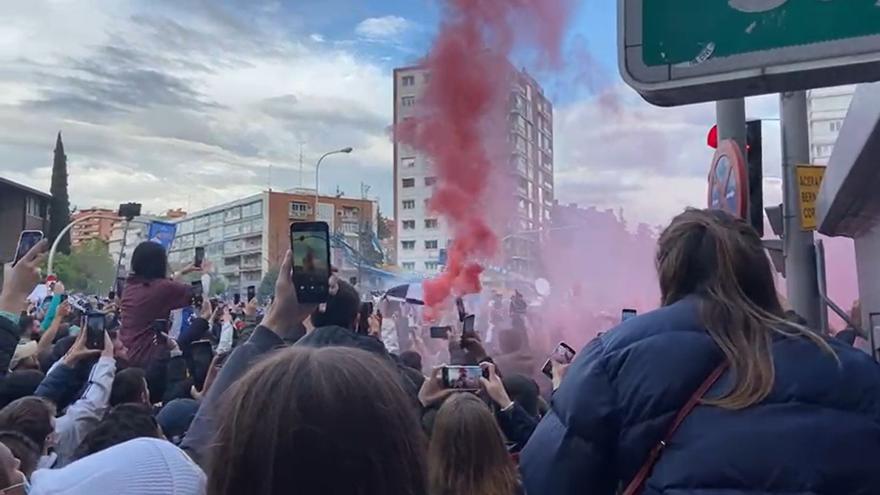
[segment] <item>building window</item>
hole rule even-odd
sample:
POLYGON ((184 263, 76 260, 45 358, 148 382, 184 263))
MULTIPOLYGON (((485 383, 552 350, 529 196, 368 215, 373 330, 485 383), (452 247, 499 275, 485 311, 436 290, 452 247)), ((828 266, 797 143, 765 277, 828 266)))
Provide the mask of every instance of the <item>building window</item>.
POLYGON ((404 210, 410 210, 415 208, 415 201, 413 200, 406 200, 402 201, 402 206, 404 210))
POLYGON ((405 188, 410 188, 414 187, 415 183, 415 179, 413 178, 403 178, 402 181, 402 187, 405 188))
POLYGON ((406 96, 401 98, 401 105, 404 107, 411 107, 415 105, 415 97, 411 96, 406 96))
POLYGON ((39 199, 33 196, 26 196, 26 215, 34 217, 41 217, 40 210, 40 204, 39 199))
POLYGON ((412 271, 415 269, 415 263, 413 262, 405 262, 402 265, 403 270, 412 271))
POLYGON ((235 221, 241 219, 241 207, 235 207, 228 209, 225 213, 225 221, 229 222, 230 221, 235 221))
POLYGON ((426 240, 424 243, 425 249, 430 250, 434 250, 438 249, 438 241, 436 240, 426 240))
POLYGON ((311 213, 312 208, 310 204, 303 202, 294 201, 289 203, 290 216, 296 218, 301 218, 308 217, 311 213))
POLYGON ((415 167, 416 159, 412 157, 408 157, 406 158, 402 158, 401 160, 401 164, 403 168, 413 168, 415 167))
POLYGON ((436 177, 426 177, 425 176, 424 181, 425 186, 433 186, 436 182, 436 177))
POLYGON ((403 251, 404 250, 414 250, 415 248, 415 242, 414 240, 412 241, 402 241, 401 243, 403 251))
POLYGON ((407 87, 416 85, 415 84, 415 77, 411 75, 407 76, 403 76, 401 80, 402 84, 402 86, 407 87))
POLYGON ((425 229, 436 229, 438 226, 438 220, 436 219, 425 219, 424 223, 425 227, 425 229))
POLYGON ((415 220, 404 220, 402 223, 403 230, 414 230, 415 228, 415 220))
POLYGON ((829 122, 829 127, 831 132, 838 132, 842 129, 843 121, 837 120, 838 121, 833 121, 829 122))
POLYGON ((427 261, 429 262, 425 262, 425 269, 431 271, 436 271, 438 268, 438 262, 432 261, 427 261))

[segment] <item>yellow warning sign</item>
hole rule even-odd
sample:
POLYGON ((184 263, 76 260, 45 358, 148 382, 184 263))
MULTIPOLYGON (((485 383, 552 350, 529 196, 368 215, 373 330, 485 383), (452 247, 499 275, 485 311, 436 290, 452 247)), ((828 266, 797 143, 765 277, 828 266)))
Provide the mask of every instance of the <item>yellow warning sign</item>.
POLYGON ((797 173, 798 185, 799 206, 802 229, 806 231, 811 231, 817 229, 816 207, 816 203, 825 171, 825 166, 805 165, 797 165, 796 169, 797 173))

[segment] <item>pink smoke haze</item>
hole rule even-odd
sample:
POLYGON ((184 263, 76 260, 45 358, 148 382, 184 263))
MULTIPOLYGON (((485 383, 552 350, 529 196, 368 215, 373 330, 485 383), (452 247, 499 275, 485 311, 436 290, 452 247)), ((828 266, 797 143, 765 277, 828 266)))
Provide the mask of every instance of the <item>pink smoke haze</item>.
POLYGON ((507 124, 506 110, 510 92, 513 68, 508 59, 513 47, 526 46, 547 63, 558 63, 561 43, 570 4, 569 0, 447 0, 439 33, 430 52, 422 65, 430 71, 430 81, 419 104, 419 115, 400 124, 395 131, 396 140, 423 153, 430 159, 438 179, 430 207, 448 221, 454 242, 449 248, 445 272, 424 284, 425 303, 432 309, 440 305, 451 296, 480 292, 481 263, 496 255, 499 244, 497 235, 505 223, 503 218, 490 218, 490 213, 504 208, 489 203, 498 196, 494 179, 503 176, 503 167, 508 165, 505 144, 507 124))

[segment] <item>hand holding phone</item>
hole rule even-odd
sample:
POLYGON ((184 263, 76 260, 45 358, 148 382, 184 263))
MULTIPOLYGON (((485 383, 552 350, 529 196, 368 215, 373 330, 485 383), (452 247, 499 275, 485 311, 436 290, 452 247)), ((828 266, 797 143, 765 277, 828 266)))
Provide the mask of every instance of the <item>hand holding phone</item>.
POLYGON ((196 307, 201 307, 203 302, 203 286, 201 280, 191 282, 192 288, 192 305, 196 307))
POLYGON ((450 333, 452 329, 450 326, 431 326, 430 329, 430 337, 434 339, 439 339, 448 340, 450 333))
POLYGON ((252 285, 247 287, 247 298, 246 302, 250 302, 251 300, 255 299, 256 295, 256 287, 252 285))
POLYGON ((205 248, 200 246, 195 248, 194 262, 193 266, 197 268, 201 268, 204 260, 205 248))
POLYGON ((105 328, 106 316, 102 313, 88 313, 86 316, 86 341, 85 345, 87 349, 98 350, 103 350, 105 342, 105 328))
POLYGON ((325 303, 329 299, 330 291, 330 258, 329 227, 326 222, 296 222, 291 224, 290 229, 292 264, 292 279, 297 298, 300 303, 325 303))
POLYGON ((36 230, 25 230, 20 233, 12 265, 14 266, 35 246, 43 239, 44 235, 42 231, 36 230))
POLYGON ((560 342, 556 347, 542 367, 542 373, 552 380, 554 379, 553 372, 553 363, 564 365, 570 364, 573 360, 576 353, 574 349, 564 342, 560 342))
POLYGON ((463 391, 470 391, 479 390, 481 383, 480 378, 488 378, 488 372, 484 372, 483 368, 479 366, 454 366, 450 365, 442 368, 442 381, 445 388, 463 391))

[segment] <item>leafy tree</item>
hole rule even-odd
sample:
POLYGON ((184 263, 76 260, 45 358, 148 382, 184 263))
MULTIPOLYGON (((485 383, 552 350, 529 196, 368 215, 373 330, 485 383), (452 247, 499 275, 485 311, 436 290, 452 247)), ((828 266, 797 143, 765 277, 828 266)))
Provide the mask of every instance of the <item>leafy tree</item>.
POLYGON ((380 208, 377 205, 377 222, 378 238, 382 240, 390 238, 393 234, 390 227, 388 218, 383 216, 380 208))
POLYGON ((274 294, 275 287, 279 273, 279 267, 270 267, 263 277, 257 291, 258 297, 262 299, 266 298, 274 294))
POLYGON ((88 241, 77 247, 69 254, 57 253, 53 262, 53 271, 69 290, 80 291, 90 294, 103 294, 111 288, 115 280, 115 266, 110 255, 106 242, 96 239, 88 241))
MULTIPOLYGON (((68 190, 67 158, 64 149, 60 131, 57 136, 52 173, 50 193, 52 197, 50 204, 50 220, 49 239, 53 241, 70 221, 70 210, 68 190)), ((58 244, 57 252, 70 255, 70 236, 65 236, 58 244)))

